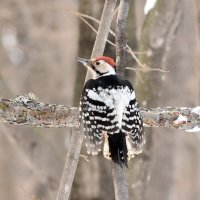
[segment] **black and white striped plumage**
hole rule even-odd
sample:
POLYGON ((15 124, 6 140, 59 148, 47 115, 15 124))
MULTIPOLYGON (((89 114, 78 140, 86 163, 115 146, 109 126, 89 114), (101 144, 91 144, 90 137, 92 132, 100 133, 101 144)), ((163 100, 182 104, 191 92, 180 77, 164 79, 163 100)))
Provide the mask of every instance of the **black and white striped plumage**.
POLYGON ((83 89, 80 104, 80 108, 81 118, 83 122, 86 141, 87 152, 95 156, 102 148, 102 141, 105 140, 103 147, 103 154, 107 159, 111 159, 122 166, 123 165, 127 165, 127 160, 141 152, 141 147, 144 142, 143 124, 142 119, 135 96, 135 93, 132 86, 129 81, 120 79, 115 73, 114 67, 114 61, 107 57, 98 57, 100 58, 93 59, 84 64, 92 69, 95 73, 95 79, 91 79, 87 81, 83 89))

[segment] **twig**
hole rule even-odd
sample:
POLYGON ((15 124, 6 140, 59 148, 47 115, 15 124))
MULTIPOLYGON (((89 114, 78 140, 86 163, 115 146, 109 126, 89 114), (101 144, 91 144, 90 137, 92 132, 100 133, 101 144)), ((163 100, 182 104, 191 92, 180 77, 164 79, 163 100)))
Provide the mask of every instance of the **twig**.
POLYGON ((138 68, 130 67, 126 67, 127 70, 136 71, 148 72, 155 71, 162 72, 166 73, 170 71, 159 69, 161 68, 151 68, 147 67, 143 68, 138 68))
POLYGON ((144 84, 144 80, 142 78, 141 74, 137 71, 135 71, 135 72, 137 76, 139 81, 142 81, 140 82, 144 84))
POLYGON ((125 49, 128 53, 132 56, 139 66, 143 68, 144 67, 146 67, 146 65, 141 63, 137 57, 136 56, 132 49, 130 48, 131 47, 126 44, 125 49))
POLYGON ((86 18, 96 22, 96 23, 100 24, 100 21, 93 17, 82 13, 70 10, 68 10, 68 11, 77 16, 80 17, 86 18))
MULTIPOLYGON (((145 64, 142 64, 135 54, 142 55, 140 54, 145 54, 148 52, 134 52, 129 45, 126 44, 125 49, 133 58, 136 62, 138 64, 139 68, 134 68, 126 67, 126 69, 134 71, 150 72, 151 71, 165 72, 169 72, 169 71, 158 68, 153 68, 149 67, 145 64)), ((69 11, 74 14, 78 17, 85 23, 96 33, 97 33, 97 31, 91 23, 84 19, 86 18, 91 20, 94 21, 99 24, 100 22, 100 21, 93 17, 79 12, 69 11)), ((111 45, 115 47, 117 47, 116 46, 113 42, 108 39, 107 38, 107 42, 111 45)), ((110 28, 109 33, 115 37, 115 34, 110 28)), ((116 8, 115 12, 118 11, 116 8)), ((141 78, 139 79, 143 82, 141 78)), ((138 77, 138 72, 137 75, 138 77)))
MULTIPOLYGON (((100 21, 93 17, 79 12, 70 11, 71 13, 76 15, 78 17, 85 23, 96 33, 97 33, 97 31, 93 26, 93 25, 83 18, 85 18, 89 19, 99 24, 100 22, 100 21)), ((144 66, 135 55, 136 54, 146 54, 146 52, 134 52, 129 45, 126 45, 125 50, 130 54, 140 67, 143 67, 144 66)), ((116 47, 116 45, 111 41, 107 39, 107 42, 113 46, 116 47)), ((111 35, 115 37, 115 34, 110 28, 109 32, 111 35)))
POLYGON ((78 156, 82 158, 86 161, 89 162, 90 161, 88 157, 89 156, 83 155, 78 156))
MULTIPOLYGON (((125 49, 133 58, 136 62, 138 64, 139 68, 134 68, 126 67, 126 69, 136 71, 148 72, 153 71, 164 72, 168 72, 168 71, 160 69, 161 68, 154 68, 148 67, 146 64, 142 64, 135 54, 142 55, 140 54, 145 54, 148 52, 134 52, 128 44, 127 46, 126 44, 125 49)), ((92 24, 88 22, 85 18, 90 19, 93 21, 97 22, 99 25, 100 21, 95 18, 85 14, 83 14, 79 12, 69 11, 74 14, 78 17, 86 24, 91 28, 91 30, 97 33, 97 31, 92 24)), ((115 47, 117 46, 113 43, 113 42, 108 39, 107 38, 107 42, 111 45, 115 47)), ((115 34, 110 28, 109 33, 115 37, 115 34)))
MULTIPOLYGON (((77 16, 86 24, 97 34, 97 30, 93 27, 91 23, 90 23, 82 17, 81 16, 77 16)), ((111 41, 107 39, 106 41, 111 45, 114 46, 116 45, 111 41)))

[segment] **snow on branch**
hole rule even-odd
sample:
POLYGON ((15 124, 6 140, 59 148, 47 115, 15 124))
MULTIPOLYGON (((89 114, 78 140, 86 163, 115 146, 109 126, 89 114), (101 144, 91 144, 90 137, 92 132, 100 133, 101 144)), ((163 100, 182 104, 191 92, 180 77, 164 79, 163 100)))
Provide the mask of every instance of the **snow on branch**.
MULTIPOLYGON (((79 113, 78 108, 62 105, 50 104, 42 103, 35 99, 29 96, 20 96, 15 99, 10 99, 0 98, 0 122, 13 124, 16 125, 27 125, 33 127, 42 127, 51 128, 56 127, 60 128, 67 127, 79 127, 79 113)), ((193 108, 179 107, 149 108, 141 108, 141 112, 143 116, 144 126, 149 127, 164 127, 181 129, 190 132, 196 132, 200 131, 200 106, 193 108)))
POLYGON ((195 108, 179 107, 171 107, 159 108, 161 107, 155 108, 142 108, 141 112, 142 112, 144 122, 144 126, 149 127, 164 127, 181 129, 190 132, 194 131, 195 132, 200 131, 200 106, 199 106, 195 108))

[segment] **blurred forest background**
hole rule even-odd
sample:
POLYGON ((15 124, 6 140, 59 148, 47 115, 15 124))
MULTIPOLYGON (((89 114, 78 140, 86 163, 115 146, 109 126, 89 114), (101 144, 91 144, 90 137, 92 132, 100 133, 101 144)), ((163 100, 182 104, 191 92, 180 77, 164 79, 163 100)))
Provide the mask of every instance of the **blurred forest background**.
MULTIPOLYGON (((95 33, 74 15, 69 11, 78 11, 100 19, 104 3, 102 0, 56 0, 0 0, 0 97, 14 98, 18 95, 32 92, 43 102, 77 106, 85 77, 86 69, 79 67, 73 57, 77 56, 89 58, 95 38, 95 33)), ((200 105, 200 0, 157 0, 154 9, 145 14, 145 0, 131 0, 131 4, 127 27, 128 43, 134 51, 147 52, 140 56, 141 62, 153 68, 161 68, 170 71, 166 73, 154 71, 136 73, 132 71, 127 71, 126 77, 135 85, 136 93, 142 106, 154 107, 159 106, 195 106, 200 105)), ((0 200, 51 200, 55 199, 63 169, 68 147, 70 140, 70 129, 51 129, 33 128, 0 124, 0 200)), ((200 141, 197 136, 177 130, 159 128, 147 129, 147 142, 144 149, 144 153, 130 161, 127 175, 131 200, 200 200, 200 141)), ((114 200, 114 195, 111 171, 111 163, 99 156, 89 157, 89 163, 82 156, 80 158, 71 194, 71 200, 114 200)), ((115 58, 115 48, 107 44, 105 54, 115 58)), ((128 67, 137 67, 131 56, 128 59, 128 67)), ((83 144, 82 155, 86 155, 83 144)), ((91 22, 96 29, 98 24, 91 22)), ((112 26, 114 30, 115 19, 112 26)), ((109 38, 114 41, 113 37, 109 38)))

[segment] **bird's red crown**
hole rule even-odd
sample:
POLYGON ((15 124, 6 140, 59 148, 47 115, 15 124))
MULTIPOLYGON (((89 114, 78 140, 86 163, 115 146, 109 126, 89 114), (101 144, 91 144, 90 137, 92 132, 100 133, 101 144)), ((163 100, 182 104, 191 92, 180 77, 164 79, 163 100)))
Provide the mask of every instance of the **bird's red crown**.
POLYGON ((96 60, 96 61, 103 60, 113 67, 114 69, 116 67, 116 63, 115 62, 112 58, 105 56, 99 56, 101 57, 97 57, 96 60))

